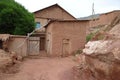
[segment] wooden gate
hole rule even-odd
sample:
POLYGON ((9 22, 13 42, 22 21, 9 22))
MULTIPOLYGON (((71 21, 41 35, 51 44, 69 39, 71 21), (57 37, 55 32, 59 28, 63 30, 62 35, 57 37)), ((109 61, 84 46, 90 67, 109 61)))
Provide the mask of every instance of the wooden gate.
POLYGON ((30 37, 29 40, 29 55, 38 55, 40 51, 40 37, 30 37))
POLYGON ((29 40, 29 46, 28 44, 29 48, 29 53, 28 51, 29 55, 39 55, 41 53, 39 52, 45 50, 45 37, 30 37, 29 40))

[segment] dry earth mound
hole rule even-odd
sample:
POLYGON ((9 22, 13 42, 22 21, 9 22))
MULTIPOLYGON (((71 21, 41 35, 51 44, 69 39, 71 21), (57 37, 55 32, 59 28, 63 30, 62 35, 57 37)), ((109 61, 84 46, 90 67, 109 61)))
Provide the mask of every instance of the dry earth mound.
POLYGON ((94 35, 93 40, 94 41, 89 41, 85 46, 85 50, 84 48, 83 52, 82 56, 83 55, 81 59, 83 59, 82 62, 81 64, 80 62, 80 66, 79 66, 75 69, 76 71, 75 76, 77 77, 76 80, 120 80, 120 16, 119 16, 115 18, 113 22, 104 29, 105 30, 100 31, 94 35))

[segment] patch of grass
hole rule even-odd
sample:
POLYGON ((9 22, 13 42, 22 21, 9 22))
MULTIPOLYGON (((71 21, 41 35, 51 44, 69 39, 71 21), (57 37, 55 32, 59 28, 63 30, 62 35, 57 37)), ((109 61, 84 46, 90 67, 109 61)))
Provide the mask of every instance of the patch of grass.
POLYGON ((86 42, 90 41, 93 37, 94 35, 95 34, 91 33, 87 35, 86 38, 86 42))

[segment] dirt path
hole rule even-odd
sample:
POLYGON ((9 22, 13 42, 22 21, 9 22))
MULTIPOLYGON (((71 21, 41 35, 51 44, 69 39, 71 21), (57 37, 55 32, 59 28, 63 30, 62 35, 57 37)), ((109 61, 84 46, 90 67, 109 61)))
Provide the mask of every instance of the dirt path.
POLYGON ((21 66, 20 67, 20 72, 16 74, 13 76, 6 77, 6 78, 2 80, 74 80, 73 78, 72 67, 77 65, 77 62, 75 62, 73 57, 68 57, 66 58, 50 58, 34 59, 29 59, 25 60, 21 66))

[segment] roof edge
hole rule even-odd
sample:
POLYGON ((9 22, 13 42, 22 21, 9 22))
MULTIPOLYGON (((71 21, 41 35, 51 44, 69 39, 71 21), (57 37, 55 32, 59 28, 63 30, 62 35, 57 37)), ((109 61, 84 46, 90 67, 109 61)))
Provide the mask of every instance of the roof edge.
POLYGON ((49 25, 54 22, 89 22, 91 20, 51 20, 48 24, 44 26, 45 28, 49 25))
POLYGON ((74 18, 75 20, 76 18, 75 17, 63 8, 58 4, 57 3, 50 6, 44 8, 36 11, 32 13, 36 13, 40 11, 44 10, 53 6, 57 6, 63 10, 68 14, 74 18))
POLYGON ((120 10, 115 10, 111 11, 101 14, 102 15, 111 13, 116 12, 120 12, 120 10))

